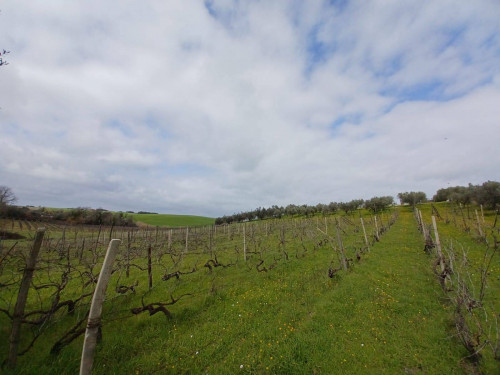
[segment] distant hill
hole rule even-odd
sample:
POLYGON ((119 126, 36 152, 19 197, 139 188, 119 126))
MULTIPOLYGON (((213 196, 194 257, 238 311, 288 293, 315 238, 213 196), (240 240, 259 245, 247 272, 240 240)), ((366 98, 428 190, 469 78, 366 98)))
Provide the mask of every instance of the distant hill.
POLYGON ((215 223, 215 218, 204 217, 200 216, 184 215, 162 214, 130 214, 133 218, 135 222, 139 224, 141 223, 156 226, 181 227, 188 226, 192 226, 211 225, 215 223))
MULTIPOLYGON (((42 213, 53 215, 57 214, 64 215, 71 212, 82 211, 94 212, 99 211, 109 215, 118 214, 125 218, 132 218, 134 222, 140 225, 162 226, 175 227, 196 226, 211 225, 215 223, 215 218, 206 217, 200 216, 188 215, 160 214, 152 212, 136 213, 129 211, 125 212, 117 211, 110 211, 100 208, 96 210, 89 208, 67 208, 39 207, 30 206, 23 209, 32 212, 39 211, 42 213)), ((27 219, 24 217, 18 217, 18 219, 27 219)))

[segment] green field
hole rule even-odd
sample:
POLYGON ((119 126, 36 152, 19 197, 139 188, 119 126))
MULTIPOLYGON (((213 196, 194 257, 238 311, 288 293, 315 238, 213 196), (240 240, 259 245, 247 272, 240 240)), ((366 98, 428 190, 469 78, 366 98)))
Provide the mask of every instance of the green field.
MULTIPOLYGON (((498 373, 498 361, 493 358, 495 339, 494 318, 500 310, 500 256, 493 257, 488 271, 491 276, 483 299, 484 311, 489 318, 485 322, 482 309, 477 309, 477 316, 466 317, 482 325, 481 343, 489 341, 481 350, 482 357, 476 367, 468 358, 469 354, 457 336, 452 293, 443 291, 433 270, 434 255, 423 252, 424 242, 410 207, 401 207, 376 217, 362 211, 369 247, 365 244, 359 211, 353 215, 273 220, 217 227, 181 228, 126 229, 113 233, 122 243, 108 291, 103 313, 103 339, 97 348, 93 374, 104 374, 445 374, 498 373), (349 270, 342 270, 338 233, 350 265, 349 270), (152 255, 152 289, 148 288, 148 248, 152 255), (135 292, 118 293, 118 286, 134 286, 135 292), (151 314, 162 302, 172 317, 159 310, 151 314), (133 314, 132 308, 142 308, 144 312, 133 314), (379 241, 375 241, 377 227, 381 232, 379 241)), ((108 237, 108 228, 97 234, 89 229, 66 229, 63 244, 59 230, 55 227, 46 234, 50 240, 44 244, 29 299, 26 312, 50 308, 54 299, 54 287, 40 287, 47 284, 61 285, 61 276, 66 272, 68 283, 59 300, 74 299, 93 289, 90 276, 98 274, 108 237)), ((27 348, 35 334, 42 333, 27 355, 19 357, 16 370, 3 369, 5 374, 72 374, 78 372, 83 336, 79 337, 54 355, 50 349, 83 318, 89 306, 90 296, 79 301, 72 316, 63 307, 39 325, 23 325, 21 348, 27 348)), ((456 269, 465 251, 472 271, 471 281, 475 283, 487 247, 474 230, 475 215, 463 216, 445 204, 436 206, 441 214, 438 224, 444 251, 461 250, 456 259, 456 269)), ((31 242, 27 241, 12 256, 6 257, 0 268, 0 308, 12 312, 21 272, 19 252, 26 252, 31 242)), ((6 358, 10 328, 9 316, 0 313, 0 358, 6 358)), ((496 233, 493 214, 487 211, 483 228, 490 235, 496 233)), ((431 205, 422 205, 424 221, 430 223, 431 205)), ((4 253, 13 241, 4 241, 4 253)), ((24 224, 23 233, 30 236, 24 224)), ((29 319, 41 317, 35 313, 29 319)))
POLYGON ((156 226, 179 227, 183 227, 187 226, 191 227, 196 226, 211 225, 215 223, 215 219, 213 218, 199 216, 185 215, 159 214, 131 214, 135 222, 143 223, 149 225, 156 226))

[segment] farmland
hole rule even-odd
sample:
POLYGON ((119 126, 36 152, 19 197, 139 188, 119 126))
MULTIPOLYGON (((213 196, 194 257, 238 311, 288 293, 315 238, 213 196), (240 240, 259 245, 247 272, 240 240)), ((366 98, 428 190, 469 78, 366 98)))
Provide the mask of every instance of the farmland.
POLYGON ((210 225, 214 224, 215 219, 207 217, 188 215, 157 214, 132 214, 134 221, 140 224, 145 224, 153 226, 183 227, 190 226, 197 226, 210 225))
MULTIPOLYGON (((499 362, 494 358, 498 345, 498 330, 494 326, 500 310, 500 263, 493 235, 498 234, 494 212, 484 212, 484 219, 447 204, 419 205, 426 228, 431 222, 431 215, 436 215, 443 252, 452 259, 455 271, 442 288, 436 274, 435 249, 424 252, 425 241, 414 212, 409 206, 393 208, 376 216, 361 210, 351 214, 265 220, 230 225, 175 228, 63 227, 51 225, 47 228, 35 271, 22 326, 20 352, 29 347, 27 354, 19 356, 15 370, 5 369, 5 373, 28 374, 77 373, 79 366, 83 337, 70 338, 85 327, 91 296, 108 241, 113 237, 121 240, 120 250, 115 262, 102 317, 102 341, 97 348, 94 366, 95 374, 180 373, 244 374, 417 373, 495 373, 499 362), (470 290, 484 293, 477 308, 471 308, 464 318, 473 337, 478 323, 482 328, 477 345, 481 358, 471 360, 471 354, 457 331, 456 298, 450 290, 460 290, 456 275, 467 275, 470 290), (487 276, 485 287, 481 288, 482 274, 487 276), (485 259, 490 260, 485 270, 485 259)), ((35 226, 29 222, 2 222, 2 228, 26 236, 25 240, 4 240, 1 245, 0 292, 0 352, 2 360, 7 357, 12 317, 25 259, 33 241, 35 226)))

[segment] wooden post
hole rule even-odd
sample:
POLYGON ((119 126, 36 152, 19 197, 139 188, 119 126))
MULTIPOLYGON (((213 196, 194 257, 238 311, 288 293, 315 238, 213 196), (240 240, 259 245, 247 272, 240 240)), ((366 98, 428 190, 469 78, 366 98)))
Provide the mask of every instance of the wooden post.
POLYGON ((425 241, 427 238, 427 230, 425 226, 425 224, 423 219, 422 214, 420 210, 418 210, 419 219, 422 232, 425 241))
POLYGON ((79 256, 79 263, 81 263, 83 258, 83 255, 85 247, 85 235, 83 238, 81 250, 79 256))
POLYGON ((74 245, 76 253, 78 253, 77 246, 77 239, 78 231, 76 227, 74 229, 74 245))
POLYGON ((456 216, 455 207, 452 207, 453 221, 454 226, 457 227, 456 216))
POLYGON ((29 257, 26 262, 26 266, 24 270, 14 310, 12 322, 12 329, 9 341, 10 344, 7 362, 8 367, 14 368, 17 362, 17 356, 20 338, 21 328, 22 321, 24 317, 24 311, 27 300, 29 289, 35 268, 39 251, 41 247, 45 230, 45 228, 39 228, 36 233, 35 239, 29 257))
POLYGON ((151 289, 153 280, 152 279, 152 249, 151 244, 149 244, 148 249, 148 273, 149 285, 149 289, 151 289))
POLYGON ((423 233, 423 228, 424 224, 423 223, 421 211, 415 207, 414 212, 415 212, 415 216, 417 220, 419 227, 419 228, 423 233))
POLYGON ((360 217, 364 236, 364 237, 368 252, 370 251, 369 244, 365 228, 364 222, 362 217, 360 217))
POLYGON ((102 306, 105 296, 105 294, 111 273, 114 260, 118 251, 118 248, 121 241, 118 239, 112 239, 109 244, 92 300, 90 310, 84 341, 80 367, 80 375, 91 375, 94 358, 94 353, 97 342, 97 336, 101 322, 102 306))
MULTIPOLYGON (((476 218, 477 222, 478 230, 480 237, 483 237, 483 234, 480 222, 478 213, 477 209, 475 210, 476 218)), ((482 209, 482 206, 481 207, 482 209)))
POLYGON ((379 241, 380 239, 379 235, 379 231, 377 221, 377 216, 374 216, 374 221, 376 232, 375 231, 376 240, 379 241))
POLYGON ((328 230, 327 219, 328 218, 324 217, 325 229, 325 233, 329 234, 328 233, 328 230))
POLYGON ((483 224, 485 223, 484 214, 483 206, 481 203, 480 207, 482 220, 483 224))
POLYGON ((337 220, 336 231, 338 244, 341 257, 342 267, 343 265, 344 270, 346 270, 348 269, 348 265, 345 254, 341 237, 340 232, 338 221, 337 220))
POLYGON ((114 228, 114 223, 112 223, 109 234, 109 241, 111 241, 114 228))
POLYGON ((245 228, 246 230, 246 225, 247 224, 243 223, 243 245, 244 259, 245 263, 247 261, 246 250, 246 233, 245 228))
POLYGON ((59 250, 59 258, 62 259, 64 255, 65 245, 66 231, 66 227, 63 228, 63 229, 61 241, 61 248, 59 250))
POLYGON ((94 257, 97 252, 98 244, 99 246, 100 236, 101 232, 102 224, 100 224, 97 236, 97 238, 94 249, 94 257))
POLYGON ((126 276, 128 279, 130 272, 130 258, 131 240, 131 235, 130 231, 128 231, 127 236, 127 257, 126 272, 126 276))
POLYGON ((210 252, 212 258, 213 256, 213 248, 215 239, 215 235, 216 227, 217 226, 213 225, 209 227, 208 226, 209 234, 209 250, 210 252))
POLYGON ((469 228, 466 221, 464 213, 462 208, 462 204, 460 202, 459 206, 461 213, 464 226, 464 228, 468 233, 469 229, 469 228))
POLYGON ((445 269, 444 259, 443 257, 442 250, 439 237, 435 216, 432 216, 432 222, 434 230, 436 245, 436 249, 437 253, 440 263, 442 273, 445 269))
POLYGON ((168 249, 169 253, 171 251, 172 243, 172 232, 173 232, 171 228, 168 232, 168 249))
POLYGON ((189 231, 189 227, 186 227, 186 231, 185 244, 185 252, 189 251, 188 250, 188 243, 189 231))

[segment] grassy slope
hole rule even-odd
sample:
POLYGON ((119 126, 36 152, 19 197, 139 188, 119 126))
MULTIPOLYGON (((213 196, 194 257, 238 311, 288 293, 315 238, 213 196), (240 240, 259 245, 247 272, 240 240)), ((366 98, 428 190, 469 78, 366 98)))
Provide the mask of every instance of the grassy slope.
POLYGON ((131 214, 135 222, 139 222, 150 225, 157 226, 179 227, 190 226, 194 226, 209 225, 214 224, 215 220, 214 218, 186 215, 157 214, 131 214))
MULTIPOLYGON (((139 324, 142 333, 139 342, 130 342, 123 347, 116 335, 101 354, 101 358, 113 358, 118 347, 120 355, 126 358, 128 353, 133 352, 135 356, 122 367, 109 360, 97 360, 103 374, 106 367, 110 372, 173 373, 260 374, 264 373, 281 374, 342 373, 346 374, 401 373, 461 373, 459 363, 465 352, 449 337, 447 329, 449 315, 439 302, 440 290, 430 270, 430 261, 423 252, 419 233, 414 229, 411 214, 405 214, 394 227, 352 271, 336 280, 327 279, 325 265, 311 258, 305 258, 300 262, 286 264, 270 273, 258 274, 241 267, 238 274, 228 268, 217 282, 221 291, 205 300, 200 309, 189 310, 175 316, 174 322, 165 322, 163 317, 141 318, 139 324)), ((130 326, 126 335, 134 335, 138 328, 130 326)))
MULTIPOLYGON (((235 266, 168 281, 168 285, 175 285, 174 296, 192 289, 192 285, 199 285, 200 292, 172 306, 173 320, 167 320, 161 313, 151 317, 144 314, 124 320, 105 319, 103 344, 98 347, 94 374, 182 373, 243 374, 352 374, 399 374, 403 373, 450 374, 462 373, 460 362, 465 353, 450 335, 448 306, 440 303, 441 291, 431 270, 431 260, 423 251, 422 241, 409 209, 404 208, 399 220, 349 273, 341 272, 335 279, 328 279, 326 269, 331 258, 330 249, 325 248, 300 260, 291 258, 268 273, 258 273, 240 262, 235 266)), ((30 358, 22 358, 16 373, 27 374, 77 373, 82 342, 81 338, 62 351, 61 356, 52 358, 39 348, 30 358)), ((147 301, 169 300, 164 286, 153 289, 147 301)), ((125 297, 124 305, 114 302, 112 309, 117 312, 131 308, 125 297)), ((112 316, 113 312, 105 311, 104 316, 112 316)), ((137 300, 131 304, 138 307, 137 300)))

